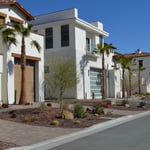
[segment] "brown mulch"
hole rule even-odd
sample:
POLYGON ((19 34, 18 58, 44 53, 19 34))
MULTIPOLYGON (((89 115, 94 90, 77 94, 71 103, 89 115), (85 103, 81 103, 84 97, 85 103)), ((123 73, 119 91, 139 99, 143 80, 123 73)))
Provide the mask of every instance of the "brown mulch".
POLYGON ((68 128, 83 128, 88 127, 94 124, 102 122, 109 120, 110 117, 112 117, 117 118, 115 117, 119 117, 122 115, 110 115, 112 114, 107 115, 101 114, 100 116, 96 116, 96 115, 90 112, 86 112, 86 117, 84 118, 75 118, 71 120, 65 119, 64 119, 61 117, 60 116, 59 109, 57 108, 47 107, 46 109, 41 111, 39 108, 26 109, 16 110, 5 112, 1 112, 0 115, 0 119, 3 119, 16 122, 22 123, 39 126, 54 127, 54 125, 52 125, 52 121, 56 119, 60 122, 59 127, 68 128), (79 124, 75 123, 77 120, 81 122, 79 124), (106 118, 102 118, 105 116, 106 118), (108 117, 109 117, 108 120, 107 117, 108 117))

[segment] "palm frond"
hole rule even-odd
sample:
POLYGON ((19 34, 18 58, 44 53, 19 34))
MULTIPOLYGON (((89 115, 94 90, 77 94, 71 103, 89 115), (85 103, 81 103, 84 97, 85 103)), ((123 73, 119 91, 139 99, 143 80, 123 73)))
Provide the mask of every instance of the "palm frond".
POLYGON ((36 40, 32 40, 31 42, 31 46, 34 46, 40 53, 41 47, 37 41, 36 40))
POLYGON ((11 43, 15 45, 16 45, 17 41, 15 37, 16 36, 14 30, 15 29, 9 28, 8 28, 2 32, 3 42, 6 43, 11 43))

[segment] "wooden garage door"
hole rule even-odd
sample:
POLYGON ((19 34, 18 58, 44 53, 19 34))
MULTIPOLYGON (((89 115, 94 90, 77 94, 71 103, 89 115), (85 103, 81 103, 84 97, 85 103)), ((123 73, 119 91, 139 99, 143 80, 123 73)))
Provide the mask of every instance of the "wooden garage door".
MULTIPOLYGON (((34 92, 35 94, 34 89, 34 66, 26 66, 26 88, 27 98, 27 102, 31 103, 34 102, 34 92)), ((16 64, 14 67, 15 79, 15 99, 17 105, 19 103, 21 88, 21 66, 16 64)))

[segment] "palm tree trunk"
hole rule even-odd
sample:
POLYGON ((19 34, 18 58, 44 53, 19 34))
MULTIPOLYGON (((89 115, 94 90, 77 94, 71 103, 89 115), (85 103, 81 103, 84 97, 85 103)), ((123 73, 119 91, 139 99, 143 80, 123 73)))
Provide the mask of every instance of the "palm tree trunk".
POLYGON ((141 95, 141 71, 139 66, 138 75, 138 85, 139 91, 139 95, 141 95))
POLYGON ((24 37, 22 37, 21 53, 21 91, 20 100, 19 104, 26 104, 27 103, 26 94, 26 59, 25 44, 24 37))
POLYGON ((122 74, 122 98, 125 98, 125 80, 124 76, 125 72, 125 69, 123 67, 122 74))
POLYGON ((131 75, 131 73, 132 75, 131 70, 129 70, 129 97, 133 96, 132 95, 132 84, 131 75))
POLYGON ((106 89, 105 76, 105 63, 104 54, 103 52, 102 59, 102 99, 105 99, 106 97, 106 89))

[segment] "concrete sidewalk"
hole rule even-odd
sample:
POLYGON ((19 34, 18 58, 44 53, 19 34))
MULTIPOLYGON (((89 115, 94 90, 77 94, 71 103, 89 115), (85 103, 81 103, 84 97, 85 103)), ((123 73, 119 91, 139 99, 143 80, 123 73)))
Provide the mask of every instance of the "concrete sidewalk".
MULTIPOLYGON (((13 122, 0 119, 0 141, 3 141, 17 144, 18 145, 23 146, 32 145, 36 150, 37 143, 44 141, 50 143, 53 141, 55 144, 59 144, 66 139, 65 141, 69 141, 70 139, 72 140, 88 134, 93 133, 98 130, 98 131, 101 129, 105 129, 105 127, 111 127, 119 124, 134 118, 138 115, 143 114, 142 112, 138 111, 125 111, 119 110, 105 109, 105 112, 109 112, 112 111, 116 114, 126 115, 126 117, 122 117, 118 119, 114 119, 105 123, 101 123, 96 126, 90 127, 91 128, 82 129, 76 128, 78 129, 68 128, 57 128, 59 127, 53 128, 37 126, 33 126, 20 123, 13 122), (66 137, 66 136, 70 138, 64 138, 64 136, 66 137), (55 138, 57 142, 54 142, 55 140, 55 138)), ((10 106, 8 109, 4 109, 0 110, 1 111, 6 111, 16 109, 20 109, 29 108, 38 107, 38 103, 34 105, 25 106, 17 105, 18 106, 14 105, 10 106)), ((26 150, 29 150, 29 148, 25 147, 26 150)), ((44 150, 43 146, 40 150, 44 150)), ((22 149, 23 150, 23 148, 20 148, 20 150, 22 149)), ((11 149, 15 149, 17 148, 13 148, 11 149)))

